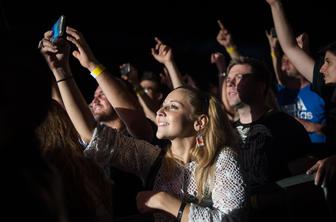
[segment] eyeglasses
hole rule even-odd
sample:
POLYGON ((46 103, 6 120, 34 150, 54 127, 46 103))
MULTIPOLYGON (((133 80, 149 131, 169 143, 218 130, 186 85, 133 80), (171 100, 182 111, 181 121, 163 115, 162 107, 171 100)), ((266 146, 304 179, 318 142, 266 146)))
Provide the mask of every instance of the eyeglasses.
POLYGON ((229 77, 227 74, 227 76, 224 80, 225 84, 228 84, 226 85, 230 84, 234 79, 235 83, 236 83, 240 82, 242 79, 247 77, 251 77, 255 76, 254 73, 247 73, 243 74, 238 74, 232 77, 229 77))

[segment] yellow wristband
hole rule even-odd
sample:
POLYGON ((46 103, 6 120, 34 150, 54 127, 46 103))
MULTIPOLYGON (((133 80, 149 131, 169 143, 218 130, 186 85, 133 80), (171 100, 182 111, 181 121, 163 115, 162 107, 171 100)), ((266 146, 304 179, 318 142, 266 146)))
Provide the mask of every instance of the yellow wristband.
POLYGON ((90 74, 95 78, 96 78, 104 72, 106 68, 102 65, 99 65, 97 66, 92 70, 90 74))
POLYGON ((275 50, 274 52, 272 49, 271 54, 272 59, 275 59, 276 57, 275 50))
POLYGON ((234 47, 226 47, 226 50, 229 55, 230 55, 236 51, 236 48, 234 47))

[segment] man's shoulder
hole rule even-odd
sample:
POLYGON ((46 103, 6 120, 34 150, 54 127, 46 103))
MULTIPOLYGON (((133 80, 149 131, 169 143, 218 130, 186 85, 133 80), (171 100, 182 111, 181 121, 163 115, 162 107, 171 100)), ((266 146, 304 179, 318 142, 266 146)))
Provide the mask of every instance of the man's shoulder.
POLYGON ((272 109, 264 114, 262 118, 259 120, 262 122, 268 123, 269 122, 283 122, 281 121, 290 122, 295 121, 295 119, 286 113, 284 112, 272 109))
POLYGON ((267 112, 261 119, 259 123, 260 124, 264 125, 272 131, 277 131, 281 130, 284 133, 288 132, 289 133, 295 131, 305 131, 302 125, 293 117, 284 112, 276 110, 274 110, 267 112))

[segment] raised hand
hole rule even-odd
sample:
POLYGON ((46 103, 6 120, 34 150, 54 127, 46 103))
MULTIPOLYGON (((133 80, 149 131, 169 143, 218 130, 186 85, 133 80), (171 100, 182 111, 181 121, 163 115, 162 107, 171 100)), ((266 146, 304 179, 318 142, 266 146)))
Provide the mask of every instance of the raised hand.
POLYGON ((129 82, 133 85, 135 85, 139 84, 138 70, 132 65, 129 63, 125 63, 120 66, 120 69, 124 68, 125 66, 129 65, 130 68, 128 73, 127 74, 123 74, 122 73, 121 78, 129 82))
POLYGON ((214 52, 216 53, 212 53, 210 58, 210 62, 213 64, 221 63, 224 62, 225 64, 225 59, 223 54, 218 52, 214 52))
POLYGON ((218 68, 219 73, 224 73, 226 70, 226 63, 225 58, 223 54, 218 52, 214 52, 216 53, 212 53, 210 59, 212 64, 216 64, 217 70, 218 68))
POLYGON ((269 31, 265 30, 265 34, 268 40, 269 44, 271 50, 275 50, 279 48, 277 47, 280 47, 279 42, 277 37, 272 36, 272 35, 271 31, 269 31))
POLYGON ((66 40, 61 39, 54 44, 51 42, 52 32, 53 31, 48 31, 44 33, 44 37, 39 43, 39 48, 41 53, 45 59, 48 65, 51 70, 55 70, 59 68, 64 68, 68 69, 69 67, 69 59, 70 47, 66 40))
POLYGON ((194 79, 188 74, 185 74, 183 77, 183 81, 188 85, 193 87, 194 88, 198 88, 196 83, 194 79))
POLYGON ((299 47, 303 49, 304 51, 309 52, 309 37, 307 33, 303 33, 299 35, 296 39, 297 43, 299 46, 299 47))
POLYGON ((165 66, 160 74, 160 82, 162 85, 166 85, 168 88, 168 89, 172 90, 174 89, 171 78, 170 77, 169 73, 166 67, 165 66))
POLYGON ((218 43, 223 46, 227 48, 228 47, 233 47, 234 45, 231 34, 230 33, 224 26, 222 22, 219 20, 217 20, 218 24, 220 28, 219 33, 218 33, 216 38, 218 43))
POLYGON ((152 48, 151 51, 154 58, 159 62, 163 64, 166 64, 172 62, 173 58, 173 56, 172 49, 168 46, 162 43, 163 42, 156 37, 155 38, 156 43, 155 48, 152 48))
POLYGON ((85 68, 89 69, 91 71, 97 66, 98 62, 95 57, 85 39, 81 33, 75 29, 68 26, 67 26, 66 30, 67 36, 67 40, 73 43, 77 48, 77 50, 72 51, 72 54, 75 58, 79 60, 80 64, 85 68))

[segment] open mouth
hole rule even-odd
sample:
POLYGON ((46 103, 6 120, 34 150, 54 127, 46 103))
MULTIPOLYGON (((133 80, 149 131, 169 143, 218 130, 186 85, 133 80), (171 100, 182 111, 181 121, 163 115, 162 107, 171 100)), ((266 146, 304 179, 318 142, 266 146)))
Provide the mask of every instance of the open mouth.
POLYGON ((238 93, 235 91, 230 91, 229 93, 228 91, 228 96, 232 97, 230 96, 236 96, 238 93))
POLYGON ((158 126, 160 127, 163 126, 167 126, 169 124, 166 122, 158 122, 158 126))

